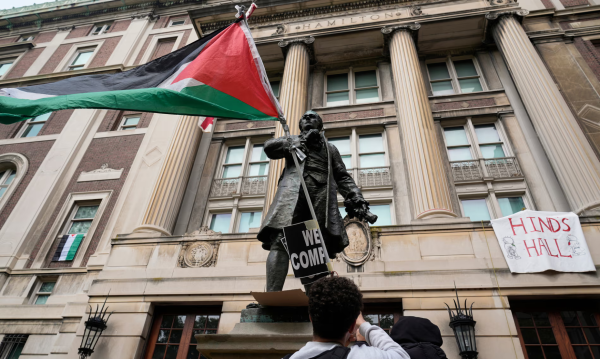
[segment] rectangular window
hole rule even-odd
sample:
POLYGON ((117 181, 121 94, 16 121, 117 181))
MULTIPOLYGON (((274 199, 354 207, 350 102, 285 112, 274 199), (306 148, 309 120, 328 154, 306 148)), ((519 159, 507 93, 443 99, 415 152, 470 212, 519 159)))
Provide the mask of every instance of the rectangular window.
POLYGON ((105 22, 107 23, 102 23, 96 24, 93 26, 91 31, 89 35, 91 36, 100 35, 108 32, 112 26, 112 22, 105 22))
POLYGON ((82 69, 86 67, 92 56, 96 48, 85 48, 77 50, 72 60, 68 66, 68 71, 72 71, 82 69))
POLYGON ((378 218, 376 224, 377 226, 392 225, 392 220, 390 204, 384 204, 382 205, 370 205, 370 211, 374 214, 378 216, 378 218))
POLYGON ((177 39, 176 37, 172 37, 172 38, 161 39, 157 41, 156 47, 152 56, 150 60, 153 60, 166 55, 172 52, 177 39))
POLYGON ((36 293, 34 304, 37 305, 45 305, 53 290, 56 284, 56 281, 44 281, 40 283, 38 289, 36 293))
POLYGON ((16 171, 13 169, 8 168, 0 172, 0 198, 2 197, 16 176, 16 171))
POLYGON ((351 150, 350 137, 348 136, 346 137, 341 137, 328 139, 328 142, 334 145, 338 150, 347 169, 352 169, 352 155, 351 150))
POLYGON ((500 138, 495 124, 484 124, 482 125, 475 125, 474 128, 477 138, 479 145, 480 150, 483 158, 502 158, 506 156, 503 149, 503 143, 500 138))
POLYGON ((381 167, 386 166, 385 159, 385 153, 382 134, 372 134, 368 135, 359 135, 359 164, 360 168, 364 168, 381 167))
POLYGON ((220 320, 220 308, 209 307, 199 312, 198 307, 193 308, 183 307, 180 309, 174 306, 173 308, 159 309, 152 326, 150 337, 149 335, 148 346, 144 359, 173 359, 177 358, 194 359, 201 359, 206 358, 196 349, 197 343, 194 335, 203 334, 216 334, 220 320))
POLYGON ((247 233, 252 228, 259 228, 261 223, 262 211, 258 211, 256 212, 242 212, 240 218, 240 222, 238 230, 238 233, 247 233))
POLYGON ((129 116, 125 116, 122 121, 119 130, 127 130, 136 129, 139 123, 141 116, 139 115, 131 115, 129 116))
POLYGON ((445 61, 438 61, 426 64, 429 77, 431 89, 434 96, 438 96, 449 95, 457 93, 467 93, 484 91, 478 69, 473 59, 454 60, 449 58, 445 61))
POLYGON ((233 146, 228 148, 223 167, 223 171, 222 178, 233 178, 241 176, 242 166, 244 160, 245 146, 233 146))
POLYGON ((464 126, 448 127, 443 127, 445 143, 447 148, 448 156, 450 161, 467 161, 475 159, 502 159, 506 157, 505 145, 498 130, 498 123, 473 124, 471 119, 469 118, 464 126), (473 147, 469 139, 470 137, 473 142, 473 147))
POLYGON ((169 22, 168 27, 180 26, 185 24, 185 17, 179 17, 177 18, 172 18, 169 22))
POLYGON ((272 91, 273 91, 274 95, 277 99, 279 99, 280 93, 280 85, 281 81, 271 81, 270 83, 272 91))
POLYGON ((217 214, 212 214, 209 228, 214 231, 224 233, 229 233, 230 224, 231 220, 232 213, 219 213, 217 214))
POLYGON ((22 42, 33 41, 37 34, 27 34, 25 35, 21 35, 18 40, 17 42, 22 42))
POLYGON ((0 78, 1 78, 9 71, 13 64, 15 60, 16 59, 9 59, 5 60, 0 60, 0 78))
POLYGON ((326 106, 340 106, 352 104, 359 104, 376 102, 380 101, 378 81, 376 70, 358 71, 351 70, 349 72, 340 74, 332 74, 326 76, 326 106))
POLYGON ((472 221, 476 222, 481 221, 488 221, 491 219, 490 214, 488 208, 486 199, 463 199, 461 201, 463 212, 465 217, 469 217, 472 221))
POLYGON ((40 132, 52 113, 48 113, 41 115, 26 121, 18 137, 24 138, 25 137, 33 137, 38 136, 40 132))
POLYGON ((514 319, 517 326, 519 338, 527 359, 559 359, 563 358, 586 359, 600 359, 600 317, 596 304, 584 301, 577 301, 567 304, 562 301, 550 301, 542 305, 536 304, 517 305, 513 310, 514 319))
POLYGON ((389 334, 393 326, 402 316, 402 308, 401 303, 364 303, 363 318, 372 325, 376 325, 385 330, 389 334))
POLYGON ((498 202, 503 216, 508 216, 521 211, 526 208, 524 201, 522 197, 506 197, 504 198, 498 198, 498 202))
POLYGON ((58 241, 58 245, 53 255, 51 260, 55 262, 62 261, 70 261, 74 260, 78 250, 83 240, 90 229, 96 216, 100 203, 94 201, 92 202, 83 202, 75 204, 64 225, 62 230, 59 235, 58 241))
POLYGON ((265 147, 262 145, 253 145, 252 150, 251 156, 249 164, 248 176, 267 176, 269 167, 269 159, 263 149, 265 147))
POLYGON ((15 359, 19 358, 26 342, 28 338, 28 334, 6 334, 0 344, 0 359, 15 359))
POLYGON ((468 140, 466 134, 465 129, 462 125, 461 127, 450 127, 444 128, 444 134, 450 162, 451 161, 463 161, 472 159, 471 147, 468 140))

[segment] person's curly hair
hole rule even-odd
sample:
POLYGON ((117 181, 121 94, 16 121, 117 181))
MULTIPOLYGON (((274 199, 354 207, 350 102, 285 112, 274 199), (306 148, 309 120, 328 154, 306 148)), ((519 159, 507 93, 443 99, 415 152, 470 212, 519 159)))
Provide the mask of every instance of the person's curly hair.
POLYGON ((312 323, 314 334, 324 339, 334 340, 338 340, 342 338, 356 320, 362 309, 362 294, 357 286, 350 279, 342 277, 325 277, 315 282, 311 287, 309 293, 309 304, 308 308, 312 323))

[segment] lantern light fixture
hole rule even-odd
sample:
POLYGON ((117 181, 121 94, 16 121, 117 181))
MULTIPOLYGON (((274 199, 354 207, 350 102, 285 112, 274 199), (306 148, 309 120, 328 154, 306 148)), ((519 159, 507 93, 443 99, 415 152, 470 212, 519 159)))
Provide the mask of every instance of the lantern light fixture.
POLYGON ((102 333, 107 327, 107 322, 113 312, 108 313, 108 307, 105 308, 107 297, 101 308, 96 304, 96 309, 92 314, 92 308, 90 304, 90 309, 88 319, 85 323, 85 330, 80 347, 78 351, 80 359, 85 359, 93 353, 96 345, 102 333))
POLYGON ((452 329, 457 342, 461 358, 466 359, 477 359, 478 354, 476 345, 475 334, 475 327, 476 321, 473 320, 473 309, 472 311, 473 302, 470 307, 467 307, 467 301, 465 298, 464 307, 461 308, 457 290, 455 283, 456 300, 453 299, 455 306, 454 311, 445 303, 448 309, 450 320, 449 325, 452 329))

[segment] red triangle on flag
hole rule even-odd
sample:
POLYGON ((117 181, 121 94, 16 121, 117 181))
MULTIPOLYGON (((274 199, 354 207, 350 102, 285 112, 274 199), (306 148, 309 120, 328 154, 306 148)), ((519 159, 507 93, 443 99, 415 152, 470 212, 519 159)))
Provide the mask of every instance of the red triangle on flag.
POLYGON ((270 99, 264 88, 247 39, 239 23, 235 23, 209 42, 196 59, 191 62, 174 80, 173 84, 185 79, 192 78, 219 91, 227 94, 253 107, 264 114, 278 118, 278 111, 270 99))

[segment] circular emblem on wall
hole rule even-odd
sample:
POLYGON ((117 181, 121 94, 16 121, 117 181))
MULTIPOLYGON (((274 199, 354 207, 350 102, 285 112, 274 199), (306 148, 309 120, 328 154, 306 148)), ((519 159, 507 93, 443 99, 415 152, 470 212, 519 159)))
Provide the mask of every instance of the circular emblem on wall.
POLYGON ((370 230, 363 222, 352 219, 345 224, 345 228, 349 239, 349 244, 342 253, 342 256, 345 261, 350 264, 356 266, 360 265, 367 261, 371 253, 371 241, 370 230))
POLYGON ((204 266, 212 260, 214 250, 212 245, 204 242, 197 242, 190 245, 187 249, 183 259, 186 265, 190 267, 200 267, 204 266))

